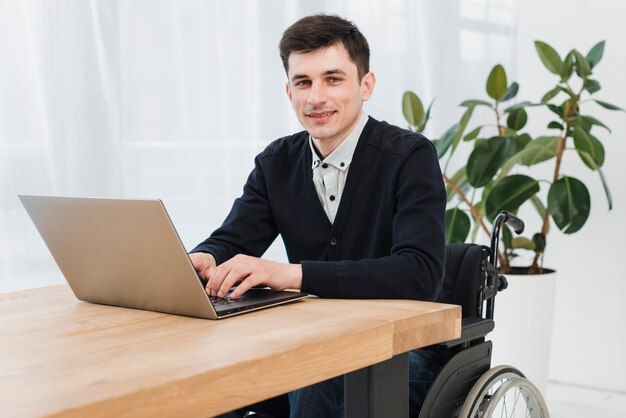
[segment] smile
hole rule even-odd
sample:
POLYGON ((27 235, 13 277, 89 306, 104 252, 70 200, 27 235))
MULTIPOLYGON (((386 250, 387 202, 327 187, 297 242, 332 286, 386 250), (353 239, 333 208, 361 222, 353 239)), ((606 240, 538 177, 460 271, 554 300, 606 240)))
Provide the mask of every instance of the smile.
POLYGON ((323 120, 331 116, 335 113, 337 112, 333 111, 325 111, 327 112, 323 112, 307 113, 306 116, 308 117, 317 120, 323 120))

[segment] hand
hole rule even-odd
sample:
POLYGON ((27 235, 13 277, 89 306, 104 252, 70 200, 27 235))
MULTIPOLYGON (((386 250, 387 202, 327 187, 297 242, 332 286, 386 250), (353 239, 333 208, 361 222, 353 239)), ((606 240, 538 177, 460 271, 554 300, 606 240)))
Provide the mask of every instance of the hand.
POLYGON ((224 297, 233 286, 237 286, 230 298, 236 298, 254 286, 264 285, 278 291, 288 289, 301 289, 302 272, 300 264, 286 264, 239 254, 214 269, 206 287, 208 295, 224 297))
POLYGON ((206 253, 191 253, 189 257, 194 267, 201 279, 208 280, 214 272, 216 267, 216 263, 215 259, 212 254, 206 253))

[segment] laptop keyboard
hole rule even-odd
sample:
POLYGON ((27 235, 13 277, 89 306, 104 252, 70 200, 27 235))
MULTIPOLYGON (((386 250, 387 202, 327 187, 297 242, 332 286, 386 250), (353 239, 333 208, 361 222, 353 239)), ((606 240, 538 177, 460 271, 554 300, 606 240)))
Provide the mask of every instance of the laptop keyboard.
POLYGON ((220 298, 216 296, 209 296, 211 303, 215 306, 221 306, 228 305, 233 303, 247 300, 247 298, 245 294, 235 299, 231 299, 230 297, 230 293, 228 293, 224 298, 220 298))

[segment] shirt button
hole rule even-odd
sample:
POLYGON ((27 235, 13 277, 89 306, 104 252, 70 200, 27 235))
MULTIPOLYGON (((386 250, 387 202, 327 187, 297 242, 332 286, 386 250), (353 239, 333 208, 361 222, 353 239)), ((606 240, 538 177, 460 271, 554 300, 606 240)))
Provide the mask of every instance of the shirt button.
POLYGON ((345 165, 344 161, 343 163, 342 161, 340 164, 341 167, 344 167, 345 165))
POLYGON ((332 195, 328 198, 332 201, 336 200, 335 199, 335 197, 336 196, 332 195))
POLYGON ((330 244, 333 246, 337 245, 338 242, 336 238, 334 237, 333 236, 330 240, 330 244))
POLYGON ((325 163, 323 164, 322 165, 323 168, 327 168, 328 166, 329 165, 325 163))

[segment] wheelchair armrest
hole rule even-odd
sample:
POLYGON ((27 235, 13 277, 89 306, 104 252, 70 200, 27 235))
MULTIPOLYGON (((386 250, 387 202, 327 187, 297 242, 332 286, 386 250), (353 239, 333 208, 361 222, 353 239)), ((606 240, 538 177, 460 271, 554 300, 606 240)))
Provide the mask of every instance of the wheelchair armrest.
POLYGON ((495 325, 493 320, 476 317, 462 318, 462 329, 460 338, 442 343, 440 345, 450 348, 485 336, 494 329, 495 325))

